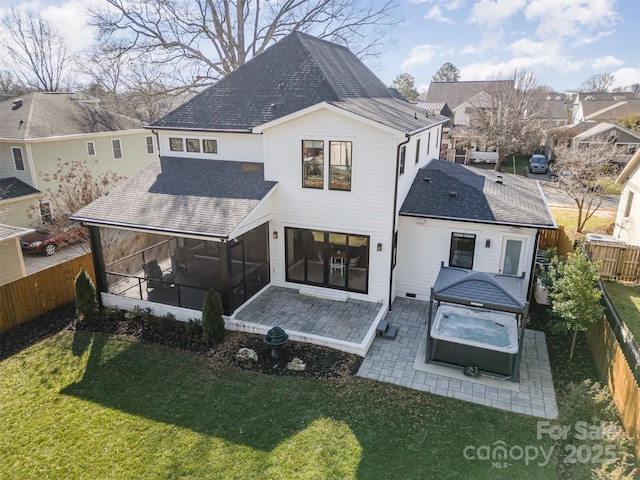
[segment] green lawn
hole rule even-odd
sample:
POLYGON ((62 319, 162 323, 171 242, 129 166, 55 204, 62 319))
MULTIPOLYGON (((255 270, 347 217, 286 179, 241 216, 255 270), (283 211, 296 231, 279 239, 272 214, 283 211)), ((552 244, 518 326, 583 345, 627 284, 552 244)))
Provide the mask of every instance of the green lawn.
POLYGON ((636 342, 640 343, 640 285, 631 286, 613 281, 605 281, 605 287, 609 295, 622 319, 631 331, 636 342))
POLYGON ((0 363, 0 479, 171 479, 175 478, 256 479, 318 479, 537 478, 549 480, 557 478, 555 454, 548 466, 539 466, 542 456, 525 464, 525 459, 511 459, 508 468, 497 468, 491 461, 477 458, 497 445, 548 450, 554 445, 548 438, 536 439, 536 418, 506 412, 363 379, 323 380, 269 376, 234 369, 222 370, 205 357, 128 339, 68 330, 39 342, 0 363))
MULTIPOLYGON (((584 235, 577 234, 577 210, 571 209, 559 209, 555 208, 551 210, 558 225, 564 227, 568 237, 574 240, 583 238, 584 235)), ((612 224, 613 220, 610 218, 606 218, 598 216, 597 213, 587 221, 584 229, 584 233, 595 233, 606 234, 608 227, 612 224)))

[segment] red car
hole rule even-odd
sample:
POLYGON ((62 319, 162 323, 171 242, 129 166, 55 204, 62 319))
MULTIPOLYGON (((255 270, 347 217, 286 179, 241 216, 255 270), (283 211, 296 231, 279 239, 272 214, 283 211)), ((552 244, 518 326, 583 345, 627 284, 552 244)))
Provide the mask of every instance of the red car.
POLYGON ((88 238, 88 233, 87 228, 79 225, 73 225, 54 231, 50 231, 43 226, 34 232, 24 235, 20 240, 22 251, 29 253, 39 253, 48 256, 53 255, 56 251, 56 249, 74 243, 78 243, 88 238))

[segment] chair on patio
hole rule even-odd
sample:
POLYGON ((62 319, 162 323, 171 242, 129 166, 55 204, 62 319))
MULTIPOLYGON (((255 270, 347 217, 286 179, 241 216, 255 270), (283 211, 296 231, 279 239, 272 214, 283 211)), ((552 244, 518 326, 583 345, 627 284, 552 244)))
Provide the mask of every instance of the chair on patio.
POLYGON ((145 272, 145 277, 147 280, 147 290, 155 289, 157 288, 163 290, 168 289, 171 283, 173 283, 175 276, 174 274, 163 274, 161 268, 158 264, 157 260, 153 259, 143 264, 143 268, 145 272))
POLYGON ((195 257, 193 253, 188 248, 180 247, 176 247, 175 253, 176 267, 178 271, 183 272, 189 275, 191 269, 191 273, 195 273, 198 269, 200 263, 195 257))

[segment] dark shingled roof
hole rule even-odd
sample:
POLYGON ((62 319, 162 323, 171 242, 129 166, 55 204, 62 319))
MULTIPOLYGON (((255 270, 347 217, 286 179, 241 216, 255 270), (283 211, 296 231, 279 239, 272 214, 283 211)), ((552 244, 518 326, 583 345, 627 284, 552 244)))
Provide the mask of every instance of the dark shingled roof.
POLYGON ((400 210, 400 215, 452 220, 471 221, 481 223, 500 224, 555 229, 556 225, 543 193, 537 181, 518 176, 437 160, 433 160, 419 171, 400 210))
POLYGON ((467 305, 474 305, 492 309, 513 312, 524 312, 526 305, 526 283, 524 278, 498 274, 482 272, 452 267, 442 266, 434 285, 434 299, 467 305))
POLYGON ((108 111, 97 106, 97 100, 86 95, 73 93, 34 92, 0 102, 0 138, 5 139, 25 140, 50 137, 136 129, 142 128, 142 121, 108 111))
POLYGON ((0 179, 0 200, 13 199, 41 193, 40 191, 27 184, 21 180, 15 177, 9 177, 7 178, 0 179))
POLYGON ((96 200, 73 215, 72 219, 91 223, 135 227, 152 230, 226 238, 277 183, 264 180, 263 164, 168 157, 163 157, 159 162, 155 162, 140 174, 121 183, 108 194, 96 200))
POLYGON ((434 117, 426 118, 421 110, 402 99, 389 88, 352 53, 345 47, 298 32, 293 32, 198 95, 154 123, 148 128, 165 129, 184 129, 206 131, 249 131, 253 128, 322 102, 328 102, 393 128, 412 130, 424 127, 447 119, 434 117))

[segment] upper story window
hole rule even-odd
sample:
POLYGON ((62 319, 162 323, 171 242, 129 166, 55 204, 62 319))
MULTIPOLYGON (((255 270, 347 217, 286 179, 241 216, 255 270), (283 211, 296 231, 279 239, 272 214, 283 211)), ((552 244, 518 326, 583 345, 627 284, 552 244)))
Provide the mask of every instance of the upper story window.
POLYGON ((186 141, 186 151, 192 153, 197 152, 195 153, 200 152, 200 139, 187 138, 186 141))
POLYGON ((449 261, 449 267, 456 267, 468 269, 472 269, 474 256, 476 235, 474 234, 460 233, 452 233, 449 261))
POLYGON ((324 142, 320 140, 302 140, 302 157, 303 187, 312 188, 324 188, 324 142))
POLYGON ((153 138, 152 136, 147 136, 145 137, 147 152, 148 154, 152 154, 154 153, 154 149, 153 138))
MULTIPOLYGON (((415 164, 418 164, 419 160, 420 148, 421 139, 419 137, 417 140, 416 149, 415 160, 415 164)), ((427 148, 428 150, 428 145, 427 148)))
POLYGON ((180 151, 180 152, 184 151, 184 140, 181 138, 170 137, 169 140, 169 146, 171 151, 180 151))
POLYGON ((406 148, 406 147, 406 145, 401 146, 400 155, 399 175, 403 175, 405 171, 406 148))
POLYGON ((11 149, 14 163, 16 170, 20 171, 24 171, 25 169, 23 156, 21 147, 12 147, 11 149))
POLYGON ((218 153, 217 140, 208 139, 204 139, 202 140, 203 144, 203 152, 205 153, 216 154, 218 153))
POLYGON ((86 141, 87 151, 87 155, 90 156, 94 156, 95 154, 95 145, 93 141, 88 141, 87 143, 86 141))
POLYGON ((430 150, 431 136, 431 132, 428 132, 427 150, 427 154, 429 154, 430 150))
POLYGON ((122 157, 122 152, 121 143, 119 139, 113 139, 112 142, 112 147, 113 151, 114 159, 121 159, 122 157))
POLYGON ((350 190, 351 186, 352 142, 348 141, 330 141, 330 177, 329 188, 337 190, 350 190))

